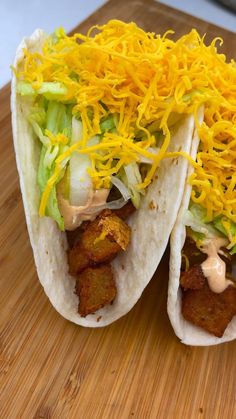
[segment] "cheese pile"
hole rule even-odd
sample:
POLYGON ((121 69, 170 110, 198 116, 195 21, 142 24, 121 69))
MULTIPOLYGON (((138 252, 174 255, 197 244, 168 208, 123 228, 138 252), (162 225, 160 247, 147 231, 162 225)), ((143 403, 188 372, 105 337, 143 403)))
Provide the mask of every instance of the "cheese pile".
POLYGON ((17 73, 18 78, 30 82, 35 90, 39 89, 43 82, 59 82, 67 89, 61 101, 75 101, 73 113, 79 112, 83 125, 83 140, 71 147, 57 159, 54 174, 47 185, 44 200, 49 196, 51 187, 56 183, 61 169, 61 163, 76 150, 82 153, 89 153, 92 161, 91 176, 97 188, 106 186, 110 176, 115 174, 127 163, 140 160, 140 154, 152 160, 145 178, 138 188, 143 189, 149 185, 160 162, 165 157, 170 138, 169 122, 172 114, 194 114, 201 141, 194 172, 189 181, 193 187, 192 200, 204 206, 207 210, 207 221, 222 213, 236 223, 236 196, 235 192, 236 176, 236 66, 234 60, 227 64, 225 55, 217 53, 216 43, 221 39, 216 39, 208 46, 194 29, 174 42, 171 38, 173 31, 169 31, 162 36, 144 31, 135 24, 113 20, 104 25, 92 27, 87 35, 78 34, 68 37, 61 28, 56 32, 57 38, 55 42, 51 36, 45 43, 41 53, 32 53, 26 50, 23 70, 17 73), (92 147, 86 147, 87 140, 100 132, 100 121, 109 114, 117 115, 117 132, 106 132, 99 143, 92 147), (159 154, 155 155, 147 150, 155 144, 155 138, 148 129, 149 125, 158 120, 158 127, 164 135, 159 154), (197 111, 203 104, 205 111, 204 122, 200 127, 197 123, 197 111), (137 132, 142 132, 142 137, 140 141, 135 140, 137 132))

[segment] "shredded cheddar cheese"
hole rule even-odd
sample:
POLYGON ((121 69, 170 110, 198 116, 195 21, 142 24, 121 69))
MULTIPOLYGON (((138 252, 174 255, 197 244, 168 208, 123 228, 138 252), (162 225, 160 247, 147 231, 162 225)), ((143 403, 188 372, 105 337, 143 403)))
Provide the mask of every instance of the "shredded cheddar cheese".
POLYGON ((95 245, 101 241, 102 241, 107 237, 108 233, 106 230, 102 230, 102 231, 98 237, 94 240, 94 245, 95 245))
POLYGON ((49 130, 45 129, 45 134, 50 140, 52 145, 58 144, 62 144, 66 145, 68 142, 69 141, 68 137, 61 133, 56 134, 58 135, 53 135, 49 130))
MULTIPOLYGON (((109 176, 117 173, 122 166, 132 161, 139 161, 139 154, 149 158, 153 161, 145 178, 138 188, 143 189, 149 185, 161 160, 166 157, 174 157, 166 152, 171 139, 169 123, 172 114, 194 114, 196 119, 197 110, 204 104, 204 121, 200 127, 196 120, 200 141, 196 162, 187 157, 195 167, 189 181, 192 186, 192 200, 200 204, 207 209, 207 220, 210 221, 220 213, 236 223, 236 65, 234 61, 227 63, 224 55, 217 52, 216 43, 223 44, 220 38, 214 39, 208 46, 195 29, 175 41, 171 39, 173 32, 169 31, 162 36, 144 31, 135 24, 113 20, 102 26, 93 26, 86 35, 78 34, 68 37, 62 29, 58 30, 56 43, 50 36, 44 44, 41 53, 33 53, 25 50, 24 70, 18 72, 18 77, 31 83, 34 89, 38 90, 43 82, 60 82, 67 90, 61 101, 75 101, 73 113, 80 113, 83 126, 83 137, 82 141, 69 147, 67 151, 57 158, 54 173, 47 185, 41 201, 40 214, 44 214, 51 188, 55 184, 62 169, 63 163, 75 150, 80 153, 89 153, 92 163, 90 174, 96 187, 103 187, 109 183, 109 176), (101 119, 110 114, 117 115, 117 133, 106 132, 98 145, 87 147, 88 138, 101 133, 100 127, 101 119), (147 150, 157 141, 147 128, 155 121, 159 121, 159 129, 164 133, 164 140, 160 145, 160 152, 155 156, 147 150), (141 132, 141 141, 136 140, 137 132, 141 132)), ((58 142, 64 141, 61 137, 51 140, 58 142)))
POLYGON ((181 255, 184 262, 185 268, 184 266, 184 270, 186 273, 189 269, 190 265, 188 257, 183 253, 183 250, 181 254, 181 255))

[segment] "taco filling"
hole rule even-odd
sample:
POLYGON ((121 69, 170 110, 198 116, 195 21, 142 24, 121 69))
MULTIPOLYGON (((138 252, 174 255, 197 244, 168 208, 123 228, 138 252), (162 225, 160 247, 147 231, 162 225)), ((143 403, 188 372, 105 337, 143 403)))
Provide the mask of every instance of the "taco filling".
MULTIPOLYGON (((113 211, 104 209, 94 221, 83 223, 81 227, 73 232, 73 238, 68 231, 67 236, 70 247, 68 254, 68 259, 69 273, 77 278, 76 285, 76 293, 79 297, 79 301, 78 312, 82 317, 95 312, 106 304, 111 303, 115 298, 117 291, 110 262, 114 259, 119 252, 126 250, 130 240, 131 230, 129 226, 122 220, 122 209, 117 211, 121 214, 121 218, 113 211)), ((123 216, 125 216, 133 211, 134 207, 128 203, 124 208, 123 216)))
POLYGON ((180 282, 182 293, 182 313, 184 318, 197 326, 218 337, 222 337, 229 323, 236 314, 236 274, 235 270, 236 258, 236 249, 235 245, 231 245, 228 236, 227 231, 224 225, 229 227, 232 233, 236 231, 236 225, 225 217, 215 217, 212 222, 206 222, 206 211, 198 204, 190 203, 189 210, 185 213, 184 220, 187 227, 186 232, 186 239, 182 251, 182 260, 180 282))

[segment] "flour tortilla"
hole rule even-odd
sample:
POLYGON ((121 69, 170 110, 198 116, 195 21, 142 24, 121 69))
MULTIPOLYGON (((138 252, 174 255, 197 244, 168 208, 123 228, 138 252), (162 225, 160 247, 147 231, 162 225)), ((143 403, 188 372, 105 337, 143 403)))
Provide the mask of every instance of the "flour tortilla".
MULTIPOLYGON (((75 279, 68 274, 67 257, 66 253, 67 245, 66 235, 59 230, 55 222, 47 217, 40 218, 38 214, 40 195, 36 180, 40 149, 39 142, 35 137, 27 121, 27 117, 32 101, 16 94, 16 79, 13 75, 11 104, 12 108, 12 121, 16 158, 29 235, 34 255, 38 276, 47 296, 57 311, 65 318, 79 325, 91 327, 101 327, 111 323, 127 313, 134 305, 140 297, 144 289, 152 277, 158 265, 167 245, 170 233, 173 227, 182 198, 187 170, 187 161, 183 158, 168 159, 162 162, 158 171, 158 178, 154 180, 141 204, 141 208, 132 215, 128 221, 132 229, 132 239, 127 251, 118 255, 112 264, 117 287, 117 296, 113 304, 100 309, 93 315, 83 318, 77 313, 78 303, 78 298, 74 293, 75 279)), ((172 134, 171 145, 168 151, 190 151, 194 124, 193 116, 186 116, 176 127, 172 134)), ((24 57, 22 49, 26 48, 32 51, 39 51, 47 35, 41 30, 36 30, 31 37, 24 39, 17 50, 14 66, 19 68, 22 64, 24 57)))
MULTIPOLYGON (((171 235, 170 242, 170 269, 169 278, 168 299, 167 308, 169 317, 176 335, 180 338, 182 342, 188 345, 199 346, 207 346, 214 345, 232 340, 236 338, 236 316, 232 319, 224 333, 223 337, 219 338, 207 332, 184 319, 181 312, 182 300, 182 292, 179 283, 180 279, 181 261, 181 251, 184 245, 186 236, 186 228, 183 222, 183 215, 189 206, 191 191, 191 186, 186 182, 183 198, 175 226, 171 235)), ((192 142, 191 155, 195 161, 199 143, 199 139, 196 129, 195 131, 192 142)), ((192 166, 189 166, 187 178, 189 177, 193 170, 192 166)), ((203 110, 200 111, 199 118, 200 123, 203 119, 203 110)))

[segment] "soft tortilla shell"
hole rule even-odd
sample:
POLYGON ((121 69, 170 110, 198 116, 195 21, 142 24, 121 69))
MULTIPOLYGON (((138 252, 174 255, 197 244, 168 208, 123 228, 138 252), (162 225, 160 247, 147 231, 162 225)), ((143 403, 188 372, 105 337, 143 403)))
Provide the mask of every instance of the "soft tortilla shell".
MULTIPOLYGON (((188 208, 190 200, 191 190, 191 186, 186 182, 183 198, 175 226, 171 235, 170 244, 170 272, 169 277, 168 300, 167 308, 169 317, 174 330, 176 334, 184 344, 198 346, 207 346, 214 345, 235 339, 236 335, 236 316, 229 324, 222 338, 215 337, 209 333, 185 320, 182 315, 181 311, 182 299, 182 293, 179 285, 181 264, 181 251, 184 245, 186 234, 186 228, 182 220, 183 214, 188 208)), ((196 130, 195 129, 191 150, 191 157, 195 160, 199 143, 199 138, 196 130)), ((199 122, 201 122, 203 118, 203 109, 199 114, 199 122)), ((190 166, 188 170, 188 178, 194 169, 190 166)))
MULTIPOLYGON (((134 305, 140 297, 144 289, 152 277, 159 263, 168 242, 169 236, 174 224, 182 198, 187 169, 187 161, 183 158, 168 159, 162 162, 158 171, 158 176, 150 186, 139 210, 130 218, 129 223, 132 229, 132 239, 127 251, 117 257, 113 264, 113 268, 117 284, 118 294, 113 304, 105 307, 94 314, 83 318, 77 313, 78 299, 74 292, 75 279, 68 275, 66 252, 67 244, 65 234, 60 232, 55 222, 48 217, 40 218, 38 214, 39 201, 40 197, 36 179, 40 151, 39 146, 27 121, 27 117, 31 104, 29 99, 23 98, 16 94, 16 80, 13 75, 11 103, 12 107, 12 121, 16 158, 27 224, 39 280, 52 304, 63 317, 77 324, 85 326, 96 327, 108 325, 128 312, 134 305)), ((171 145, 168 151, 190 151, 194 122, 192 116, 186 116, 176 127, 172 134, 171 145)), ((39 50, 46 35, 42 30, 36 30, 30 38, 25 38, 18 48, 14 65, 19 68, 24 58, 23 47, 32 50, 39 50)))

